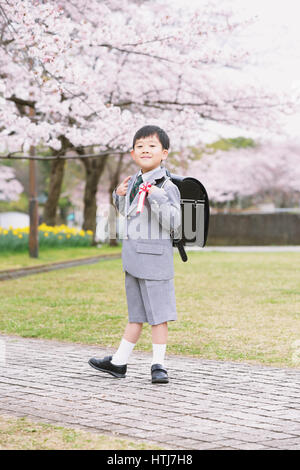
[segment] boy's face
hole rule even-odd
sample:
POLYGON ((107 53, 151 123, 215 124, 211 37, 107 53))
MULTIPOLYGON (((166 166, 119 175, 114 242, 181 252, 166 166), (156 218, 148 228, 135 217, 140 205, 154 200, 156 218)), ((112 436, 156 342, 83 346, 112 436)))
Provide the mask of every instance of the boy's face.
POLYGON ((160 165, 161 161, 166 159, 168 155, 168 150, 162 148, 162 146, 156 134, 142 138, 136 141, 134 148, 131 152, 132 157, 135 162, 141 169, 143 173, 150 171, 156 168, 160 165))

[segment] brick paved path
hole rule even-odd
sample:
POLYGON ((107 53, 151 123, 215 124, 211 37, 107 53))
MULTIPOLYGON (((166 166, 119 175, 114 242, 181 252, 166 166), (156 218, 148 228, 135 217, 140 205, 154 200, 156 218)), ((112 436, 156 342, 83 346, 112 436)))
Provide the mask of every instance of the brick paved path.
POLYGON ((91 346, 35 339, 29 339, 0 335, 1 356, 0 361, 0 414, 11 414, 59 424, 69 427, 79 427, 101 433, 116 433, 120 436, 145 440, 166 449, 300 449, 300 371, 296 369, 284 369, 183 357, 167 356, 167 364, 171 382, 166 385, 152 385, 150 379, 150 367, 151 355, 135 351, 131 357, 126 379, 117 379, 96 371, 86 363, 91 356, 101 357, 112 351, 91 346))

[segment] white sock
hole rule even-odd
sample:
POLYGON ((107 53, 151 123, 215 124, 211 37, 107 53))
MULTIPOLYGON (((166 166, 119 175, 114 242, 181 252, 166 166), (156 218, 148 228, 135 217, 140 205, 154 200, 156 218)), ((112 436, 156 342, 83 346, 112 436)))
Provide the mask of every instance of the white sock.
POLYGON ((132 352, 135 345, 135 343, 132 343, 123 338, 122 339, 118 349, 114 355, 113 356, 111 362, 115 365, 123 365, 127 364, 129 358, 132 352))
POLYGON ((153 350, 153 355, 151 365, 156 364, 161 364, 163 367, 164 365, 166 348, 166 344, 152 344, 153 350))

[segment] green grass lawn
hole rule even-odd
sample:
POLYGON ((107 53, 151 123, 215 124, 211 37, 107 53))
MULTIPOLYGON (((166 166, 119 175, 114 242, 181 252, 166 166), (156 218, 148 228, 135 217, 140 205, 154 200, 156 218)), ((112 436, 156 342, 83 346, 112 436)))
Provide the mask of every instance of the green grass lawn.
POLYGON ((0 416, 0 450, 83 450, 128 450, 163 449, 160 447, 149 444, 115 436, 113 434, 109 436, 77 429, 67 428, 46 423, 36 422, 26 418, 18 418, 11 416, 0 416))
MULTIPOLYGON (((200 358, 253 362, 269 365, 300 367, 293 359, 295 350, 294 342, 300 339, 300 253, 245 253, 189 252, 189 261, 185 263, 175 254, 175 280, 178 320, 169 324, 168 354, 193 355, 200 358)), ((116 259, 89 265, 30 276, 0 283, 0 331, 4 333, 93 344, 116 348, 120 341, 127 319, 127 309, 121 260, 116 259)), ((151 351, 151 337, 149 325, 145 325, 136 350, 151 351)))
POLYGON ((23 253, 0 253, 0 271, 17 268, 15 269, 26 267, 69 260, 97 256, 104 254, 121 253, 121 246, 117 247, 111 247, 107 245, 102 245, 99 247, 80 247, 48 248, 40 249, 38 258, 30 258, 27 252, 23 253))

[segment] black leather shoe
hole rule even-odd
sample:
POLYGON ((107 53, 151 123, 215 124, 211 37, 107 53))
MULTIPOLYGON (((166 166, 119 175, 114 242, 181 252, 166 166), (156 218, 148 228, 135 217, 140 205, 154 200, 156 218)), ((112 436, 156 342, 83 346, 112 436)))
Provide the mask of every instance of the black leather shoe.
POLYGON ((164 367, 160 364, 153 364, 151 367, 152 383, 167 383, 169 382, 167 370, 163 368, 164 367))
POLYGON ((124 378, 126 374, 127 369, 127 365, 115 365, 111 363, 112 356, 107 356, 102 359, 92 358, 88 361, 89 365, 98 370, 104 372, 106 372, 118 378, 124 378))

